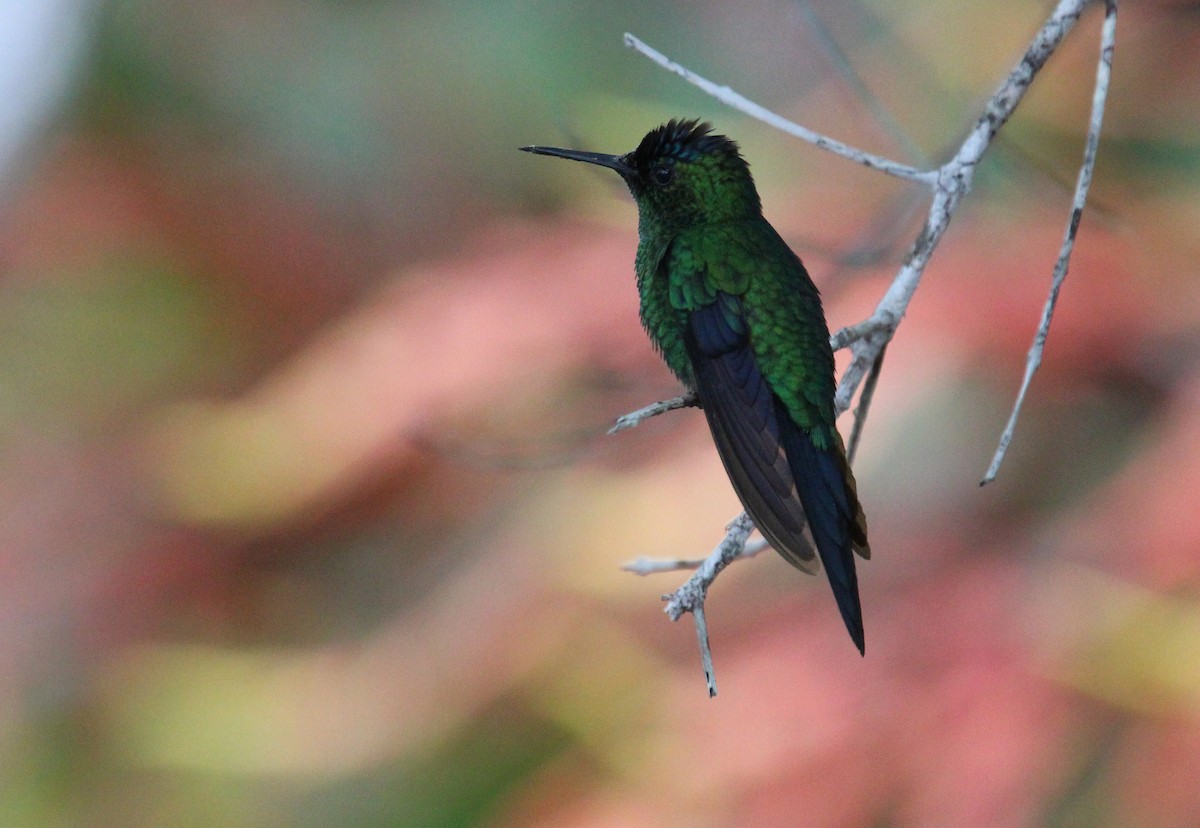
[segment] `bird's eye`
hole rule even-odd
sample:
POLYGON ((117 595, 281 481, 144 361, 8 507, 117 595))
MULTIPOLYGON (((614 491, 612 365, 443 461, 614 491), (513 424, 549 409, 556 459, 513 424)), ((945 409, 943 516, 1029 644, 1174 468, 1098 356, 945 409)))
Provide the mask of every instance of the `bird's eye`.
POLYGON ((674 172, 674 167, 666 163, 662 163, 657 165, 652 169, 651 174, 654 181, 659 185, 666 185, 672 180, 674 172))

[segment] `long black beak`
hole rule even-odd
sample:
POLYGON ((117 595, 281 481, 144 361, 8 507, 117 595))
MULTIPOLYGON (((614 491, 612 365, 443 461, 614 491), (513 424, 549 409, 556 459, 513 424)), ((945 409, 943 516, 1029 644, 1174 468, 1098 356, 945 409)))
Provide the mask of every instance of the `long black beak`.
POLYGON ((524 146, 520 150, 536 154, 558 157, 597 165, 615 170, 624 177, 633 173, 633 169, 629 165, 624 156, 620 156, 598 153, 539 146, 524 146))

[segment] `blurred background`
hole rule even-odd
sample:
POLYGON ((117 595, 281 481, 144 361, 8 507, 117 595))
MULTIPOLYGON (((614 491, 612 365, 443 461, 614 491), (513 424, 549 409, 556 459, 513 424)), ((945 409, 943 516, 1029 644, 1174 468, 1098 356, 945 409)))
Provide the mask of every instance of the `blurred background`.
POLYGON ((621 45, 627 30, 694 69, 806 125, 913 164, 943 160, 1049 11, 1049 2, 535 2, 0 0, 0 825, 13 826, 1195 825, 1200 822, 1200 23, 1195 2, 1148 1, 1124 7, 1097 177, 1045 357, 999 481, 978 487, 1014 398, 1064 227, 1090 103, 1101 14, 1093 8, 1048 67, 988 158, 891 347, 856 466, 875 558, 859 567, 868 636, 865 660, 849 642, 826 585, 767 554, 724 572, 707 602, 720 696, 707 699, 690 619, 671 625, 660 602, 686 575, 636 577, 618 568, 631 557, 706 555, 738 509, 698 411, 675 412, 613 437, 604 433, 616 415, 679 392, 638 326, 633 276, 636 212, 615 175, 515 151, 531 142, 623 153, 669 116, 704 116, 744 145, 771 219, 809 264, 835 329, 869 314, 910 244, 926 204, 920 190, 832 158, 722 107, 621 45))

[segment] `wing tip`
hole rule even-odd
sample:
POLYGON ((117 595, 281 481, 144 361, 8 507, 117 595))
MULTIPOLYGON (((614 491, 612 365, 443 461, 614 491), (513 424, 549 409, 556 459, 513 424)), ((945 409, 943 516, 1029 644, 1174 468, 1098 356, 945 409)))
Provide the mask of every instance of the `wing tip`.
POLYGON ((848 589, 842 590, 834 586, 834 591, 840 613, 852 640, 861 654, 865 656, 865 633, 861 606, 856 583, 848 589))
POLYGON ((865 633, 861 621, 856 626, 852 626, 847 619, 847 627, 850 633, 852 640, 860 653, 860 656, 865 657, 865 633))

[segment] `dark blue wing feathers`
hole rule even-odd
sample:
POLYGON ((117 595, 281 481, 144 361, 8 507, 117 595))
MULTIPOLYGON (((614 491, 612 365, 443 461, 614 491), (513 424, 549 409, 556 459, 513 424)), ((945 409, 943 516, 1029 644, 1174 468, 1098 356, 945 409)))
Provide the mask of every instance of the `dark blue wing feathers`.
POLYGON ((828 450, 819 449, 787 415, 781 402, 775 401, 784 424, 781 430, 781 440, 796 482, 797 493, 804 508, 813 537, 847 628, 861 652, 864 648, 864 633, 853 548, 851 540, 857 509, 849 506, 839 446, 828 450))
POLYGON ((719 292, 715 302, 691 311, 684 341, 692 364, 695 386, 718 449, 734 488, 759 529, 786 560, 811 573, 813 552, 804 536, 806 523, 829 579, 844 622, 860 651, 864 650, 864 635, 851 536, 855 526, 857 504, 848 493, 840 445, 820 450, 793 420, 758 368, 737 296, 719 292))

